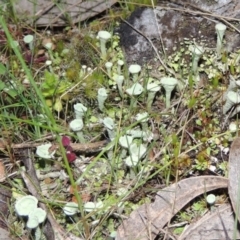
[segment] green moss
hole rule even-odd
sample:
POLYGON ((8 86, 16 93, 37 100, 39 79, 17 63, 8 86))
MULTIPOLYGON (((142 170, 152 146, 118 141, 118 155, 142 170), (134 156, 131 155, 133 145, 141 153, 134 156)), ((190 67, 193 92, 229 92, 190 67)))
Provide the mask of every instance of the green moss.
POLYGON ((72 38, 69 48, 69 52, 67 56, 66 57, 66 63, 71 65, 75 63, 75 62, 79 62, 81 66, 82 65, 86 65, 89 67, 94 67, 99 64, 99 62, 100 58, 98 53, 97 50, 98 49, 96 45, 98 41, 98 40, 94 38, 87 35, 83 37, 78 35, 72 38))
POLYGON ((105 75, 99 70, 95 70, 92 75, 83 80, 82 86, 84 86, 84 88, 83 88, 85 96, 89 99, 93 100, 97 98, 97 92, 100 87, 104 85, 105 81, 105 75))
POLYGON ((65 47, 65 44, 63 40, 58 40, 56 44, 56 47, 55 51, 59 53, 60 55, 65 47))
POLYGON ((74 82, 78 82, 79 80, 79 75, 81 68, 80 63, 78 62, 74 62, 71 67, 69 67, 66 71, 66 76, 69 81, 74 82))

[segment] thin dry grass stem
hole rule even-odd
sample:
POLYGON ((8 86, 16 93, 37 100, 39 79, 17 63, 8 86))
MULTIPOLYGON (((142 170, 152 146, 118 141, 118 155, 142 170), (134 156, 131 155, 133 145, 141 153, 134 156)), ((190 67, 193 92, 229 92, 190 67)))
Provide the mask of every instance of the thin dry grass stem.
MULTIPOLYGON (((148 210, 148 207, 146 207, 146 209, 147 215, 146 213, 147 219, 147 231, 149 239, 149 240, 153 240, 151 232, 152 232, 151 227, 151 226, 155 223, 148 220, 152 218, 151 217, 148 210)), ((143 216, 141 216, 140 212, 139 214, 140 216, 143 222, 144 222, 143 216)))
POLYGON ((170 225, 170 226, 167 227, 169 228, 176 228, 184 226, 190 223, 188 221, 184 221, 179 223, 178 223, 170 225))
MULTIPOLYGON (((177 105, 175 109, 175 112, 178 112, 179 106, 180 108, 182 101, 183 103, 184 95, 187 91, 187 86, 185 86, 183 90, 180 91, 180 96, 177 102, 177 105)), ((179 79, 178 81, 180 81, 179 79)))
MULTIPOLYGON (((198 9, 202 11, 195 11, 184 8, 184 9, 169 7, 167 7, 161 6, 161 9, 173 10, 176 11, 189 13, 195 15, 212 16, 210 17, 216 18, 222 21, 232 28, 237 32, 240 33, 240 30, 238 29, 233 25, 226 20, 233 21, 237 21, 239 22, 240 20, 236 18, 227 17, 211 13, 196 7, 198 9)), ((212 20, 208 18, 209 20, 213 21, 215 20, 212 20)))
MULTIPOLYGON (((79 81, 78 83, 73 86, 65 92, 60 96, 60 100, 66 95, 72 91, 74 91, 72 90, 76 88, 76 87, 82 83, 82 81, 79 81)), ((92 74, 97 68, 98 67, 95 68, 82 79, 84 80, 90 76, 91 74, 92 76, 92 74)))
MULTIPOLYGON (((162 37, 160 33, 160 29, 158 23, 157 26, 160 40, 162 47, 161 45, 164 56, 166 56, 165 46, 164 48, 164 46, 162 37)), ((157 15, 155 10, 154 13, 155 19, 157 22, 157 15)), ((153 0, 151 0, 152 6, 154 8, 155 8, 153 0)))
MULTIPOLYGON (((62 15, 67 14, 68 14, 68 11, 72 8, 79 5, 81 2, 82 4, 82 0, 81 0, 77 2, 69 7, 65 9, 64 8, 64 12, 61 8, 57 8, 62 12, 58 14, 49 24, 49 26, 50 26, 58 21, 58 20, 62 15)), ((59 4, 55 3, 56 6, 59 4)))
POLYGON ((159 230, 165 234, 164 236, 164 240, 167 239, 177 240, 178 239, 173 236, 174 235, 169 234, 169 232, 163 229, 161 229, 159 230))
MULTIPOLYGON (((204 142, 201 142, 199 143, 194 146, 193 146, 181 154, 186 154, 196 149, 204 144, 204 142)), ((219 138, 225 135, 228 135, 229 133, 229 131, 228 131, 221 133, 210 138, 208 138, 208 141, 211 141, 217 138, 219 138)))
MULTIPOLYGON (((182 135, 181 137, 179 150, 178 155, 182 154, 181 153, 181 150, 183 143, 184 136, 187 124, 187 122, 188 122, 190 121, 185 121, 185 122, 181 128, 182 135)), ((175 189, 176 189, 174 196, 174 201, 172 205, 172 218, 175 214, 174 213, 176 198, 177 198, 176 194, 178 186, 176 183, 175 189)), ((188 109, 187 112, 187 114, 185 115, 182 114, 179 118, 178 120, 184 118, 186 118, 183 120, 187 120, 189 119, 190 109, 188 109)), ((178 183, 179 179, 179 175, 178 173, 180 172, 176 171, 175 180, 175 182, 178 183)), ((167 233, 166 231, 165 234, 164 239, 166 239, 169 235, 168 231, 167 233)), ((167 229, 170 225, 171 219, 170 219, 167 224, 167 229)), ((192 119, 191 117, 190 119, 192 119)), ((176 122, 178 122, 177 120, 176 122)), ((181 122, 182 124, 182 121, 181 122)))
POLYGON ((44 69, 48 67, 45 65, 41 66, 39 69, 38 68, 34 74, 33 78, 35 79, 37 77, 38 73, 39 73, 44 69))
MULTIPOLYGON (((154 158, 153 159, 154 162, 161 154, 163 154, 164 149, 170 145, 172 143, 170 142, 163 142, 163 145, 159 152, 155 154, 154 158)), ((191 122, 193 118, 197 116, 197 113, 192 116, 191 117, 189 120, 188 119, 186 123, 185 123, 186 125, 189 124, 190 120, 191 122)), ((183 127, 179 128, 179 129, 176 134, 177 135, 182 131, 184 127, 183 127)), ((199 144, 202 145, 202 144, 203 143, 199 144)))
MULTIPOLYGON (((183 125, 182 132, 182 134, 180 142, 180 147, 178 155, 179 154, 180 156, 181 152, 181 149, 183 144, 184 134, 185 136, 186 126, 187 126, 186 121, 183 125)), ((186 115, 186 120, 187 119, 189 118, 190 111, 191 112, 189 108, 186 115)), ((185 117, 184 115, 181 115, 182 118, 185 117)))
MULTIPOLYGON (((170 235, 171 239, 177 239, 171 235, 165 230, 161 228, 160 230, 157 226, 155 226, 154 222, 157 220, 158 216, 153 219, 152 220, 150 215, 149 217, 148 205, 146 203, 145 206, 146 215, 142 216, 141 212, 138 212, 139 215, 142 221, 145 225, 146 230, 147 228, 148 239, 151 240, 155 239, 157 234, 156 235, 156 230, 157 228, 158 232, 163 232, 165 234, 164 239, 167 239, 165 238, 166 236, 169 237, 170 235), (151 227, 154 226, 154 230, 155 232, 154 237, 153 239, 151 227), (148 220, 151 219, 151 221, 148 220)), ((145 232, 145 229, 141 229, 143 230, 139 232, 140 237, 142 233, 145 232)))
POLYGON ((193 135, 186 130, 185 131, 192 140, 193 142, 194 140, 195 144, 197 144, 197 140, 193 137, 193 135))
POLYGON ((227 113, 224 121, 222 125, 222 128, 225 128, 228 123, 228 122, 231 117, 231 115, 234 110, 234 108, 233 108, 228 112, 230 113, 227 113))
POLYGON ((128 22, 125 20, 121 18, 121 20, 131 27, 134 30, 145 38, 151 45, 154 50, 154 51, 157 56, 159 61, 165 69, 165 70, 171 74, 176 77, 176 76, 175 72, 171 69, 167 67, 167 66, 163 61, 160 56, 157 49, 150 39, 146 36, 139 30, 137 29, 128 22))
POLYGON ((18 175, 18 172, 14 172, 10 174, 5 174, 5 176, 4 177, 0 177, 0 182, 3 182, 10 178, 11 178, 16 175, 18 175))

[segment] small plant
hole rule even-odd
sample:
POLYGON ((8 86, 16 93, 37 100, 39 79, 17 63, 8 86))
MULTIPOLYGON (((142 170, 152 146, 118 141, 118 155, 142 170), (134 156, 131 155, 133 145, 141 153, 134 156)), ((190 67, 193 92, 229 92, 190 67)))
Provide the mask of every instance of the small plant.
POLYGON ((61 96, 61 94, 65 92, 71 85, 70 84, 67 80, 59 80, 59 77, 55 74, 46 70, 45 69, 44 76, 44 81, 41 86, 42 90, 42 93, 45 98, 49 100, 49 105, 53 107, 54 103, 51 99, 55 99, 61 96))
POLYGON ((199 201, 194 203, 192 207, 192 210, 196 213, 193 215, 198 216, 202 216, 202 214, 206 211, 207 207, 205 200, 199 200, 199 201))
POLYGON ((173 233, 174 231, 174 234, 179 235, 184 231, 184 227, 179 227, 175 229, 174 229, 173 233))
POLYGON ((180 214, 179 219, 180 217, 181 221, 184 221, 191 222, 191 221, 193 217, 194 216, 189 213, 184 211, 181 211, 180 214))

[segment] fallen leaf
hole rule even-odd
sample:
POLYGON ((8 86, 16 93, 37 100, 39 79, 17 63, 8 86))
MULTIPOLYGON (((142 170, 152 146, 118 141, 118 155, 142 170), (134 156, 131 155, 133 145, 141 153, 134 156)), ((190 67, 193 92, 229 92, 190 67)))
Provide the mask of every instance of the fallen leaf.
POLYGON ((240 237, 240 233, 239 229, 236 229, 235 224, 235 218, 230 204, 223 204, 218 207, 214 212, 210 212, 193 224, 190 224, 187 228, 181 235, 178 239, 179 240, 189 240, 210 239, 239 239, 240 237))
POLYGON ((229 169, 228 175, 229 177, 229 185, 228 190, 232 205, 235 213, 238 218, 239 223, 240 221, 240 174, 240 138, 236 138, 233 142, 230 149, 229 160, 229 165, 228 169, 229 169))
POLYGON ((0 228, 0 239, 5 240, 12 240, 12 238, 10 238, 10 233, 4 229, 2 228, 0 228))
MULTIPOLYGON (((74 194, 74 187, 71 185, 69 188, 69 192, 70 194, 74 194)), ((80 186, 76 186, 76 190, 79 191, 81 190, 81 187, 80 186)))
POLYGON ((44 48, 48 43, 49 45, 50 47, 51 45, 51 50, 54 50, 56 46, 55 45, 52 39, 50 38, 45 38, 42 40, 42 44, 44 48))
POLYGON ((44 55, 46 51, 43 49, 39 49, 41 50, 38 50, 36 55, 39 56, 44 55))
POLYGON ((84 204, 85 203, 90 201, 92 197, 90 193, 84 192, 86 193, 82 193, 81 197, 84 204))
POLYGON ((0 163, 0 182, 4 182, 5 180, 6 175, 5 172, 5 167, 3 162, 1 160, 0 163))
POLYGON ((130 217, 121 224, 118 229, 117 232, 116 240, 137 240, 139 239, 144 240, 153 239, 160 231, 171 219, 171 218, 189 202, 196 197, 206 192, 216 189, 223 188, 227 188, 228 184, 228 180, 227 178, 212 176, 202 176, 198 177, 194 177, 182 180, 181 181, 163 189, 157 193, 156 197, 154 202, 150 204, 145 204, 141 206, 130 214, 130 217))

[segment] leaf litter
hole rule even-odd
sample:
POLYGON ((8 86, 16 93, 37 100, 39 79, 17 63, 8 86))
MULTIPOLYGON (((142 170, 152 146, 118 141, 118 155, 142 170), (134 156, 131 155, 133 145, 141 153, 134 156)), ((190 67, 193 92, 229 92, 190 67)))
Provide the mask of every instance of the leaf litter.
POLYGON ((239 222, 239 212, 240 180, 239 176, 240 162, 240 138, 236 138, 233 142, 231 146, 229 158, 229 178, 205 176, 181 180, 179 182, 161 190, 156 195, 155 201, 150 204, 145 204, 140 207, 131 213, 128 219, 123 221, 123 222, 118 229, 116 240, 123 240, 138 239, 145 240, 154 238, 171 219, 179 211, 189 202, 201 194, 217 189, 228 189, 231 204, 222 204, 209 212, 195 223, 191 224, 186 227, 184 231, 178 239, 182 240, 214 239, 235 239, 240 237, 240 232, 239 223, 236 222, 236 216, 239 222))
POLYGON ((154 238, 159 232, 171 219, 175 214, 179 211, 189 202, 196 197, 206 192, 221 188, 227 188, 228 184, 228 179, 222 177, 206 176, 202 176, 200 177, 194 177, 182 180, 163 189, 156 194, 155 201, 150 204, 143 205, 131 213, 129 219, 125 220, 122 224, 118 229, 117 240, 144 239, 154 238))
MULTIPOLYGON (((229 166, 229 187, 228 184, 228 179, 222 177, 212 176, 208 176, 192 177, 188 179, 181 180, 163 189, 156 194, 155 201, 152 203, 143 205, 138 209, 133 211, 130 215, 129 219, 123 221, 118 230, 116 239, 149 239, 149 237, 156 237, 170 221, 186 204, 200 195, 215 189, 225 189, 228 187, 230 197, 234 211, 238 213, 238 198, 239 192, 237 186, 239 186, 239 174, 236 169, 239 169, 239 163, 238 159, 240 158, 238 150, 240 141, 238 139, 234 140, 230 151, 229 166)), ((211 211, 208 213, 195 224, 190 224, 188 227, 178 239, 188 239, 188 237, 193 236, 191 239, 201 239, 202 236, 207 238, 232 237, 235 230, 235 236, 238 236, 238 230, 234 226, 234 216, 230 205, 223 205, 216 208, 214 212, 211 211)), ((28 180, 28 176, 22 173, 22 177, 29 191, 40 198, 36 190, 36 186, 39 186, 39 182, 36 177, 34 172, 34 168, 29 161, 28 163, 23 163, 28 170, 28 173, 34 181, 35 187, 28 180)), ((97 151, 105 146, 106 142, 100 142, 95 145, 84 145, 73 143, 72 148, 76 151, 84 152, 92 146, 93 152, 97 151)), ((47 219, 59 234, 59 239, 67 239, 66 235, 50 214, 47 219)), ((10 147, 14 149, 18 148, 20 149, 36 147, 37 144, 14 144, 10 147)), ((53 239, 53 234, 49 231, 48 239, 53 239)), ((0 145, 1 150, 5 150, 5 145, 0 145)), ((46 208, 43 204, 41 208, 46 208)), ((204 151, 203 155, 207 155, 204 151)), ((28 152, 25 156, 29 156, 28 152)), ((208 121, 207 116, 205 121, 208 121)))

